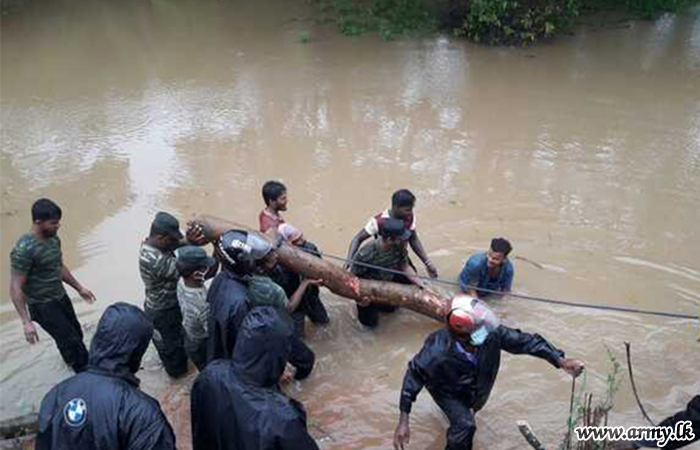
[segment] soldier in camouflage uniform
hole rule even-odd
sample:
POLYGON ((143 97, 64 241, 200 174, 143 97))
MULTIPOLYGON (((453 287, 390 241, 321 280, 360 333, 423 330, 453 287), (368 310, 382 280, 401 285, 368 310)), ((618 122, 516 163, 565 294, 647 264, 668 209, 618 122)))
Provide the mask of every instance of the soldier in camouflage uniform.
POLYGON ((61 242, 57 235, 62 215, 61 208, 49 199, 39 199, 32 206, 33 229, 19 239, 11 253, 11 298, 23 323, 25 338, 31 344, 36 343, 39 338, 33 321, 38 323, 54 339, 64 361, 76 372, 82 372, 87 365, 88 353, 83 342, 83 333, 72 304, 63 286, 63 281, 74 288, 85 301, 92 304, 95 300, 94 294, 79 283, 62 261, 61 242))
POLYGON ((154 326, 153 342, 168 375, 175 378, 187 373, 187 357, 184 346, 184 331, 182 325, 182 314, 178 303, 177 290, 179 275, 176 264, 175 250, 185 242, 184 237, 180 230, 178 220, 168 213, 158 212, 153 222, 149 236, 142 244, 139 257, 139 265, 141 277, 145 286, 145 300, 144 309, 154 326))

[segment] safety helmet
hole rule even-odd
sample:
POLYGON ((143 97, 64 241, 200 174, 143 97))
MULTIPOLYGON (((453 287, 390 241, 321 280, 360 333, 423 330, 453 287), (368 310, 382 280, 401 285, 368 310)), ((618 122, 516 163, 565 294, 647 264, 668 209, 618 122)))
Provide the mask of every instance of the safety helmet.
POLYGON ((467 295, 459 295, 453 298, 447 318, 448 324, 452 328, 457 327, 468 330, 470 332, 475 332, 485 326, 487 331, 492 331, 498 327, 500 322, 496 315, 484 302, 467 295))
POLYGON ((256 262, 266 257, 272 250, 271 244, 265 239, 256 234, 240 230, 231 230, 224 233, 220 238, 217 245, 218 252, 222 257, 225 263, 228 267, 236 272, 243 273, 251 273, 256 262))

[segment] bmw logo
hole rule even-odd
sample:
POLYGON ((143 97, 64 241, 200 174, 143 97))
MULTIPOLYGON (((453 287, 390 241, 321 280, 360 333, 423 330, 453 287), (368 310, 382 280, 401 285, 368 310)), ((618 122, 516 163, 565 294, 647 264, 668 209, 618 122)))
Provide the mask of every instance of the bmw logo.
POLYGON ((86 420, 87 416, 87 407, 86 403, 83 399, 79 398, 75 398, 67 403, 64 409, 64 419, 68 425, 74 427, 78 427, 84 424, 86 420))

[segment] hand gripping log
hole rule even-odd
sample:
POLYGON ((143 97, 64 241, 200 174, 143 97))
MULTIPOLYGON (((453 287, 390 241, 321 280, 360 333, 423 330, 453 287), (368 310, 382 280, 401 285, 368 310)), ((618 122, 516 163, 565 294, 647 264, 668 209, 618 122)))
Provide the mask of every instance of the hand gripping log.
MULTIPOLYGON (((389 282, 361 279, 344 269, 325 260, 291 245, 281 240, 276 247, 280 264, 310 279, 321 279, 326 287, 339 296, 357 301, 367 297, 373 302, 388 304, 408 309, 443 322, 449 310, 451 299, 449 295, 430 288, 422 289, 418 287, 389 282)), ((234 222, 210 216, 200 216, 190 222, 190 227, 199 226, 207 242, 214 242, 226 231, 234 229, 257 233, 271 242, 276 242, 275 233, 272 229, 266 235, 234 222)))

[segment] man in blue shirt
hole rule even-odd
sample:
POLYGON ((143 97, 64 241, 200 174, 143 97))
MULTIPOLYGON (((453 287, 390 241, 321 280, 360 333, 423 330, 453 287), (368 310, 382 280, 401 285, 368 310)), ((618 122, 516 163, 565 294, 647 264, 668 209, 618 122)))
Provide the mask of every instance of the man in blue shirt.
POLYGON ((460 289, 471 297, 487 298, 493 292, 484 292, 479 289, 507 293, 511 291, 514 274, 513 264, 508 260, 508 255, 512 249, 511 243, 503 238, 494 238, 491 242, 491 248, 486 252, 478 252, 471 256, 465 265, 459 276, 460 289))

